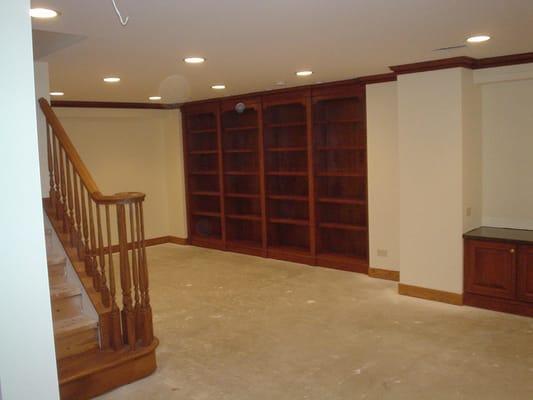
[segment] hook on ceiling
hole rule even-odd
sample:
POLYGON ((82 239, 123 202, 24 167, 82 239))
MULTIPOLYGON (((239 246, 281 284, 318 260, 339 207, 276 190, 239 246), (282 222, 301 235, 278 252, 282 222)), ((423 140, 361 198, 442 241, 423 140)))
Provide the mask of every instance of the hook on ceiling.
POLYGON ((129 20, 129 18, 128 16, 124 18, 123 18, 121 13, 117 5, 115 0, 111 0, 113 4, 115 11, 119 18, 120 22, 122 26, 126 26, 129 20))

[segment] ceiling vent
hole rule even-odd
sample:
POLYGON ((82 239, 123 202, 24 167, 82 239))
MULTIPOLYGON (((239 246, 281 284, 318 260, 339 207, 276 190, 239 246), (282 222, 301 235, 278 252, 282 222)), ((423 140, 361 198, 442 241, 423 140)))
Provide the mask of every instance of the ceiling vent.
POLYGON ((447 47, 443 47, 432 50, 434 51, 446 51, 458 49, 467 47, 467 46, 463 44, 461 45, 451 46, 447 47))

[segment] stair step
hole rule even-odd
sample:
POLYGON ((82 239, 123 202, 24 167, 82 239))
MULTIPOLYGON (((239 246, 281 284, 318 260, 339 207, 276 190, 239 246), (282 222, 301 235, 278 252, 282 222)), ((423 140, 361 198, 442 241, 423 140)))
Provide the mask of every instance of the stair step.
POLYGON ((96 321, 84 315, 79 315, 75 317, 54 321, 54 332, 56 348, 56 357, 58 360, 91 351, 99 349, 97 323, 96 321))
POLYGON ((51 286, 50 293, 52 301, 60 300, 63 299, 80 295, 82 290, 76 285, 72 283, 67 282, 63 282, 58 284, 51 286))
POLYGON ((98 325, 96 321, 82 314, 75 317, 54 321, 54 335, 56 339, 71 335, 80 332, 90 329, 96 329, 98 325))
POLYGON ((63 265, 65 264, 66 260, 65 256, 61 255, 48 255, 47 258, 47 262, 48 266, 63 265))

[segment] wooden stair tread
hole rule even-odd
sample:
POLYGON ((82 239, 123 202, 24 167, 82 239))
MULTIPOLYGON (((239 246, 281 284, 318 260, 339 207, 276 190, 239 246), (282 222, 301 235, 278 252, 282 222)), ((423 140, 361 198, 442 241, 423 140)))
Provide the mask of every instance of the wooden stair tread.
POLYGON ((71 297, 76 296, 81 294, 81 289, 76 285, 72 283, 68 282, 61 282, 55 284, 50 287, 50 293, 52 301, 71 297))
POLYGON ((47 265, 50 266, 58 265, 63 264, 67 261, 66 260, 65 256, 61 255, 47 255, 47 265))
POLYGON ((68 318, 54 321, 54 335, 56 339, 75 334, 87 330, 96 329, 98 324, 96 320, 90 318, 82 314, 71 318, 68 318))
POLYGON ((87 352, 76 356, 63 359, 58 362, 58 374, 60 386, 62 385, 95 373, 104 370, 112 368, 122 364, 128 363, 136 359, 147 356, 155 350, 160 342, 155 337, 154 340, 149 346, 145 347, 137 346, 137 350, 130 351, 128 346, 124 346, 122 349, 115 351, 110 350, 108 351, 99 350, 87 352))

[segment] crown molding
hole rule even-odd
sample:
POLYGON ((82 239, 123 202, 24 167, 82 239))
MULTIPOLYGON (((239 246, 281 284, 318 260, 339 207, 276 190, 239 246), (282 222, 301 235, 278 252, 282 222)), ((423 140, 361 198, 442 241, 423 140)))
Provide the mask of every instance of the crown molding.
POLYGON ((477 59, 470 57, 456 57, 392 66, 388 67, 393 72, 366 76, 350 79, 311 85, 307 85, 263 91, 191 101, 190 102, 169 104, 157 103, 88 101, 51 100, 52 107, 101 108, 130 109, 151 109, 168 110, 179 109, 184 106, 239 99, 274 93, 279 94, 296 90, 308 90, 316 88, 346 84, 362 84, 366 85, 380 83, 396 81, 398 75, 430 71, 452 68, 482 69, 489 68, 515 65, 529 63, 533 63, 533 52, 528 53, 514 54, 502 56, 477 59))
POLYGON ((533 52, 529 53, 515 54, 509 55, 477 59, 469 57, 457 57, 442 59, 392 66, 388 67, 397 75, 414 73, 460 67, 470 69, 481 69, 529 63, 533 63, 533 52))
POLYGON ((51 100, 51 107, 78 108, 101 108, 124 109, 151 109, 166 110, 179 109, 181 104, 146 103, 136 102, 116 102, 94 101, 81 101, 59 100, 51 100))

